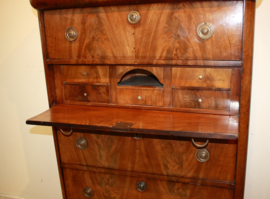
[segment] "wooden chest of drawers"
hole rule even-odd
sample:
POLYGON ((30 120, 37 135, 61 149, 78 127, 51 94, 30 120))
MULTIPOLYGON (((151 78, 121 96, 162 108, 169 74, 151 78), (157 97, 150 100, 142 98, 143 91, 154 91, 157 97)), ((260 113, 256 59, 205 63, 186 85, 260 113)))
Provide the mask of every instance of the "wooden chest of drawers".
POLYGON ((254 0, 217 1, 151 0, 128 1, 90 0, 73 1, 69 0, 30 0, 32 6, 38 9, 45 70, 50 109, 39 115, 27 120, 27 124, 52 126, 63 194, 63 198, 72 199, 95 198, 100 199, 152 198, 218 199, 243 199, 246 161, 252 63, 253 37, 255 4, 254 0))

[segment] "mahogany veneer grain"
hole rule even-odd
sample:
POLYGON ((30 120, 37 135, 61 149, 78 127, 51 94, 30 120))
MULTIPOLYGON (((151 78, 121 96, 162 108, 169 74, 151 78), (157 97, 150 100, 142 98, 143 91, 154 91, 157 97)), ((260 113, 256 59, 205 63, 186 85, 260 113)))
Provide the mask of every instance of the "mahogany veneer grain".
POLYGON ((128 109, 118 108, 95 107, 68 105, 56 105, 45 112, 37 116, 30 119, 25 123, 29 124, 51 126, 61 127, 80 128, 92 130, 107 130, 112 131, 112 127, 119 122, 135 123, 130 129, 130 133, 138 132, 136 133, 173 136, 192 137, 205 138, 228 139, 238 139, 238 117, 234 116, 213 115, 189 113, 145 110, 128 109))

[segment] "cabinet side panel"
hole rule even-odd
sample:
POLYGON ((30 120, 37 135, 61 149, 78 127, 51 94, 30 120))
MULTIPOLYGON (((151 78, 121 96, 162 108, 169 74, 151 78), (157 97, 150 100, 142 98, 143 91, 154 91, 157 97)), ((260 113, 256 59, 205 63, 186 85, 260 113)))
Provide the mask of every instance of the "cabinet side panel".
POLYGON ((250 107, 251 85, 252 68, 253 54, 253 47, 254 29, 255 5, 255 0, 246 0, 244 4, 245 13, 244 18, 244 31, 243 36, 244 34, 243 51, 243 69, 241 79, 241 88, 240 111, 240 120, 239 133, 238 148, 237 163, 237 167, 235 195, 234 199, 242 199, 244 194, 245 177, 246 167, 247 151, 248 137, 249 121, 250 107))

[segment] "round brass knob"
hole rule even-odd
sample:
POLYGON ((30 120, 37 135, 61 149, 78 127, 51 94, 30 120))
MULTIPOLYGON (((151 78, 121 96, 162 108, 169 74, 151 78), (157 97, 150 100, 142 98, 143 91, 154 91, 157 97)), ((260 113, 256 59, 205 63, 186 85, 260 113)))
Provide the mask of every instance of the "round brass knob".
POLYGON ((138 96, 139 101, 141 98, 141 96, 138 96))
POLYGON ((201 80, 202 80, 203 76, 199 76, 198 79, 201 80))
POLYGON ((146 191, 147 187, 146 183, 142 181, 138 181, 140 182, 137 182, 137 190, 141 192, 142 192, 146 191))
POLYGON ((201 103, 202 101, 202 99, 198 99, 198 102, 201 103))
POLYGON ((76 143, 77 149, 78 147, 81 151, 82 150, 86 149, 88 144, 86 139, 81 137, 79 137, 76 139, 76 143))
POLYGON ((198 149, 195 154, 196 159, 200 162, 207 162, 209 160, 210 156, 210 154, 208 150, 206 149, 198 149))
POLYGON ((204 23, 200 24, 197 28, 197 32, 198 36, 202 39, 207 39, 211 38, 214 32, 214 30, 213 26, 209 23, 204 23))
POLYGON ((88 94, 86 93, 84 93, 85 98, 88 94))
POLYGON ((128 15, 127 20, 128 18, 129 23, 134 24, 138 23, 140 19, 140 14, 136 11, 131 11, 128 15))
POLYGON ((84 76, 87 75, 87 72, 84 72, 83 74, 84 76))
POLYGON ((77 38, 78 34, 77 30, 73 27, 68 27, 70 28, 67 28, 65 32, 65 36, 68 41, 75 41, 77 38))
POLYGON ((93 192, 92 188, 88 187, 84 187, 83 191, 83 195, 87 198, 92 198, 94 195, 94 190, 93 192))

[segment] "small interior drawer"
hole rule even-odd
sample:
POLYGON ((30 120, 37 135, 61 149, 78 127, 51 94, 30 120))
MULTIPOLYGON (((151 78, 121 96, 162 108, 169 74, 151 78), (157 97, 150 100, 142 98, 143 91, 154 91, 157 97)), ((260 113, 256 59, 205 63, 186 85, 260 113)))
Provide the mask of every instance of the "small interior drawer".
POLYGON ((62 77, 65 82, 83 82, 90 83, 88 82, 95 83, 109 83, 109 66, 90 66, 84 65, 80 66, 76 65, 62 65, 61 67, 62 77))
POLYGON ((64 85, 65 99, 68 102, 94 102, 105 103, 109 103, 110 99, 109 96, 109 86, 103 85, 91 85, 69 84, 64 85))
POLYGON ((156 106, 163 106, 163 88, 158 88, 152 87, 154 88, 148 87, 137 87, 135 86, 131 87, 122 86, 124 87, 118 86, 117 91, 118 104, 125 105, 137 105, 156 106))
POLYGON ((129 176, 112 174, 97 172, 64 168, 63 171, 67 199, 83 199, 87 198, 100 199, 174 199, 178 198, 193 199, 233 199, 234 190, 230 189, 190 184, 151 179, 143 177, 133 177, 129 176), (83 194, 88 194, 87 197, 83 194))
POLYGON ((231 69, 224 69, 204 68, 173 68, 172 71, 172 86, 179 87, 204 87, 223 88, 230 88, 231 86, 231 69))
POLYGON ((225 110, 229 110, 230 106, 230 91, 221 91, 201 90, 191 90, 173 89, 173 99, 172 97, 173 102, 172 103, 173 107, 182 108, 189 108, 206 109, 225 110))
MULTIPOLYGON (((236 142, 227 140, 217 141, 209 140, 208 146, 204 147, 208 150, 210 158, 205 162, 199 162, 196 158, 195 154, 198 149, 193 145, 190 138, 178 140, 156 139, 145 135, 141 139, 137 137, 136 138, 130 137, 106 135, 95 134, 91 134, 91 130, 82 132, 74 130, 71 136, 65 136, 58 129, 57 133, 59 144, 61 162, 66 164, 79 165, 120 170, 169 176, 175 176, 187 178, 217 180, 230 182, 234 181, 235 174, 236 152, 237 147, 236 142), (215 171, 209 173, 214 167, 215 171)), ((202 145, 206 140, 194 140, 197 142, 201 141, 202 145)))

